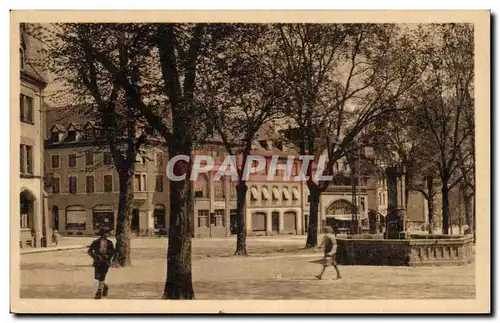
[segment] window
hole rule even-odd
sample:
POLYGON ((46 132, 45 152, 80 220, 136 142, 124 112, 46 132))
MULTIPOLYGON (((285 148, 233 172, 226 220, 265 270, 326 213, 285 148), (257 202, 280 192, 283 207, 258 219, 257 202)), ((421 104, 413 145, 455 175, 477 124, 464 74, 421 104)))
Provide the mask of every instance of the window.
POLYGON ((58 155, 52 155, 51 158, 51 168, 54 169, 58 169, 60 166, 60 156, 58 155))
POLYGON ((25 157, 24 149, 25 145, 20 144, 20 173, 25 173, 25 157))
POLYGON ((33 115, 34 117, 33 110, 33 98, 30 97, 22 94, 20 96, 20 118, 22 122, 33 123, 33 115))
POLYGON ((222 177, 221 179, 217 181, 213 181, 213 184, 215 196, 216 199, 220 199, 224 198, 224 182, 222 177))
POLYGON ((86 176, 86 193, 94 193, 94 177, 92 176, 86 176))
POLYGON ((112 163, 112 156, 111 152, 104 152, 103 155, 103 161, 104 165, 111 165, 112 163))
POLYGON ((94 154, 93 151, 88 151, 85 153, 86 165, 87 166, 93 166, 94 162, 93 158, 94 154))
POLYGON ((112 192, 113 190, 113 180, 112 175, 104 175, 104 192, 112 192))
POLYGON ((70 130, 69 132, 68 130, 67 141, 76 141, 76 130, 70 130))
POLYGON ((20 110, 20 119, 21 121, 25 121, 25 110, 24 103, 25 103, 24 99, 24 95, 21 94, 19 98, 20 110))
POLYGON ((52 180, 52 193, 55 194, 59 194, 60 192, 60 178, 58 177, 53 177, 52 180))
POLYGON ((78 193, 77 192, 77 177, 75 176, 70 176, 69 179, 69 193, 74 194, 78 193))
POLYGON ((365 199, 366 198, 362 197, 360 199, 361 210, 364 211, 365 211, 365 199))
POLYGON ((134 191, 142 191, 142 186, 141 175, 139 174, 135 174, 134 177, 134 191))
POLYGON ((33 147, 31 146, 26 145, 25 147, 26 151, 26 167, 27 165, 26 172, 29 174, 33 174, 33 147))
POLYGON ((201 174, 195 183, 195 197, 202 198, 207 198, 209 197, 209 193, 208 180, 206 176, 202 174, 201 174))
POLYGON ((77 167, 77 158, 76 154, 69 154, 69 167, 71 168, 73 168, 77 167))
POLYGON ((29 122, 33 123, 33 99, 30 97, 26 96, 25 98, 26 102, 26 121, 29 122))
POLYGON ((146 191, 146 174, 135 174, 134 177, 134 191, 146 191))
POLYGON ((21 229, 25 229, 30 227, 29 220, 29 214, 23 213, 21 213, 21 217, 20 224, 21 229))
POLYGON ((156 192, 163 192, 163 176, 161 175, 157 175, 156 178, 156 192))
POLYGON ((163 154, 161 152, 157 152, 159 153, 156 153, 156 166, 158 167, 162 167, 163 163, 163 154))
POLYGON ((213 218, 211 220, 211 225, 218 226, 224 226, 224 210, 222 209, 218 209, 220 210, 215 210, 213 218))
POLYGON ((53 142, 54 143, 59 141, 59 132, 55 131, 54 130, 51 134, 51 142, 53 142))
POLYGON ((84 134, 85 140, 89 141, 93 140, 94 136, 94 130, 91 128, 86 128, 84 134))
POLYGON ((22 192, 20 196, 20 211, 21 215, 20 220, 20 227, 23 228, 30 228, 30 217, 32 216, 33 212, 33 202, 30 200, 25 192, 22 192))
POLYGON ((198 227, 208 227, 208 221, 209 211, 207 210, 198 210, 198 227))

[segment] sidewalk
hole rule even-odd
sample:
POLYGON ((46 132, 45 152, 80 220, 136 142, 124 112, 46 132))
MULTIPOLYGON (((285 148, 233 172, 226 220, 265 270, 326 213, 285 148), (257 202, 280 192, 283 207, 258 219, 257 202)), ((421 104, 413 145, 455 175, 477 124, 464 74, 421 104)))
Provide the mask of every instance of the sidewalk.
POLYGON ((26 254, 41 253, 46 252, 61 251, 68 250, 83 249, 88 247, 88 245, 75 245, 71 246, 52 246, 44 248, 26 248, 21 250, 19 254, 26 254))
POLYGON ((47 247, 43 248, 39 247, 35 248, 24 248, 20 250, 20 255, 27 254, 31 254, 38 253, 59 251, 79 249, 83 249, 88 247, 94 238, 88 237, 62 237, 59 242, 57 246, 52 244, 47 247))

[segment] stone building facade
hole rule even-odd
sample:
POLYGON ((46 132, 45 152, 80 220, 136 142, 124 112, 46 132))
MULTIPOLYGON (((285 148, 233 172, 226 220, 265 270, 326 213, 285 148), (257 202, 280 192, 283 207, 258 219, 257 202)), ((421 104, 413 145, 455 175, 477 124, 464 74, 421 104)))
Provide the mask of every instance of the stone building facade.
MULTIPOLYGON (((49 129, 46 143, 45 160, 46 176, 51 179, 49 223, 63 235, 93 235, 103 222, 115 229, 117 218, 119 195, 118 175, 114 169, 109 151, 103 148, 95 147, 91 135, 95 129, 94 123, 70 123, 64 125, 53 123, 49 129)), ((294 181, 286 178, 284 170, 276 169, 274 179, 267 178, 273 156, 277 156, 280 165, 286 165, 288 158, 293 157, 291 177, 298 176, 301 165, 298 153, 275 138, 261 137, 252 146, 251 156, 262 156, 267 161, 264 169, 259 173, 250 175, 245 206, 247 235, 307 234, 309 220, 309 193, 306 181, 294 181)), ((193 185, 195 198, 194 217, 194 237, 226 237, 236 233, 236 182, 226 175, 219 180, 215 180, 217 170, 227 154, 220 140, 214 137, 210 139, 192 155, 211 155, 216 162, 213 171, 200 174, 193 185)), ((144 150, 136 165, 136 173, 134 179, 134 196, 132 216, 132 231, 137 234, 152 234, 155 230, 168 228, 169 214, 168 182, 166 177, 167 151, 163 144, 144 150)), ((353 207, 352 189, 349 165, 342 159, 335 164, 334 180, 321 196, 318 215, 319 231, 326 225, 333 225, 348 230, 351 226, 353 207)), ((356 192, 356 216, 361 227, 368 227, 368 210, 374 208, 382 212, 385 198, 380 197, 380 201, 374 197, 384 193, 384 186, 370 185, 372 177, 366 176, 360 179, 356 192)))
MULTIPOLYGON (((119 181, 118 174, 113 165, 112 156, 108 149, 94 146, 94 125, 91 121, 83 125, 74 123, 66 125, 54 124, 50 130, 50 135, 46 142, 46 151, 45 155, 46 173, 51 182, 50 188, 51 196, 49 205, 53 227, 65 235, 94 235, 101 225, 105 225, 115 230, 117 221, 119 197, 119 181)), ((144 152, 137 158, 133 182, 134 196, 132 204, 131 227, 133 234, 151 234, 155 230, 168 227, 168 217, 169 197, 165 171, 167 156, 166 150, 160 145, 144 152)))
POLYGON ((44 99, 44 89, 47 84, 39 66, 41 43, 27 34, 21 24, 19 49, 20 59, 20 81, 19 106, 19 119, 20 127, 19 160, 20 192, 18 192, 20 201, 19 217, 20 221, 20 232, 19 243, 21 248, 28 247, 45 247, 51 235, 51 226, 47 216, 47 195, 44 189, 43 181, 44 169, 43 160, 44 152, 43 137, 45 128, 44 99))

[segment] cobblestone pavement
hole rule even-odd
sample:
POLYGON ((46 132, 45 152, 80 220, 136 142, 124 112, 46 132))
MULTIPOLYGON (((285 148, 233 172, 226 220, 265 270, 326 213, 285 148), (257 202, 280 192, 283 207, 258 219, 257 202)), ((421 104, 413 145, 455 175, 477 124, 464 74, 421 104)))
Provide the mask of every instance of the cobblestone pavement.
MULTIPOLYGON (((318 250, 302 250, 305 239, 286 237, 248 238, 248 249, 251 255, 247 257, 233 257, 235 239, 193 239, 193 283, 197 299, 404 299, 475 298, 474 263, 468 266, 440 267, 339 266, 344 278, 333 281, 334 273, 333 267, 320 282, 313 277, 322 268, 316 262, 322 257, 318 250)), ((96 288, 90 259, 83 249, 21 255, 21 298, 92 298, 96 288)), ((110 287, 108 299, 157 299, 161 297, 165 280, 166 239, 134 239, 132 243, 132 256, 133 266, 128 268, 111 268, 106 281, 110 287)))

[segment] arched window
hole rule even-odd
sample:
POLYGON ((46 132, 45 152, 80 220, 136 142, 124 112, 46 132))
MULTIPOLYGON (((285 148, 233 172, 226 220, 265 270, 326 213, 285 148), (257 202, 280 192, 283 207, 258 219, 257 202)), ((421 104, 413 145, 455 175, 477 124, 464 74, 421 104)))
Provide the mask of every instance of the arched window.
POLYGON ((334 202, 327 208, 327 215, 336 215, 351 214, 352 212, 352 205, 353 204, 348 201, 344 200, 338 200, 334 202))
POLYGON ((200 198, 209 198, 209 182, 207 176, 204 174, 200 174, 198 177, 197 181, 195 183, 195 197, 200 198))
POLYGON ((20 194, 20 228, 25 229, 32 228, 34 219, 34 206, 35 196, 28 191, 22 191, 20 194))

